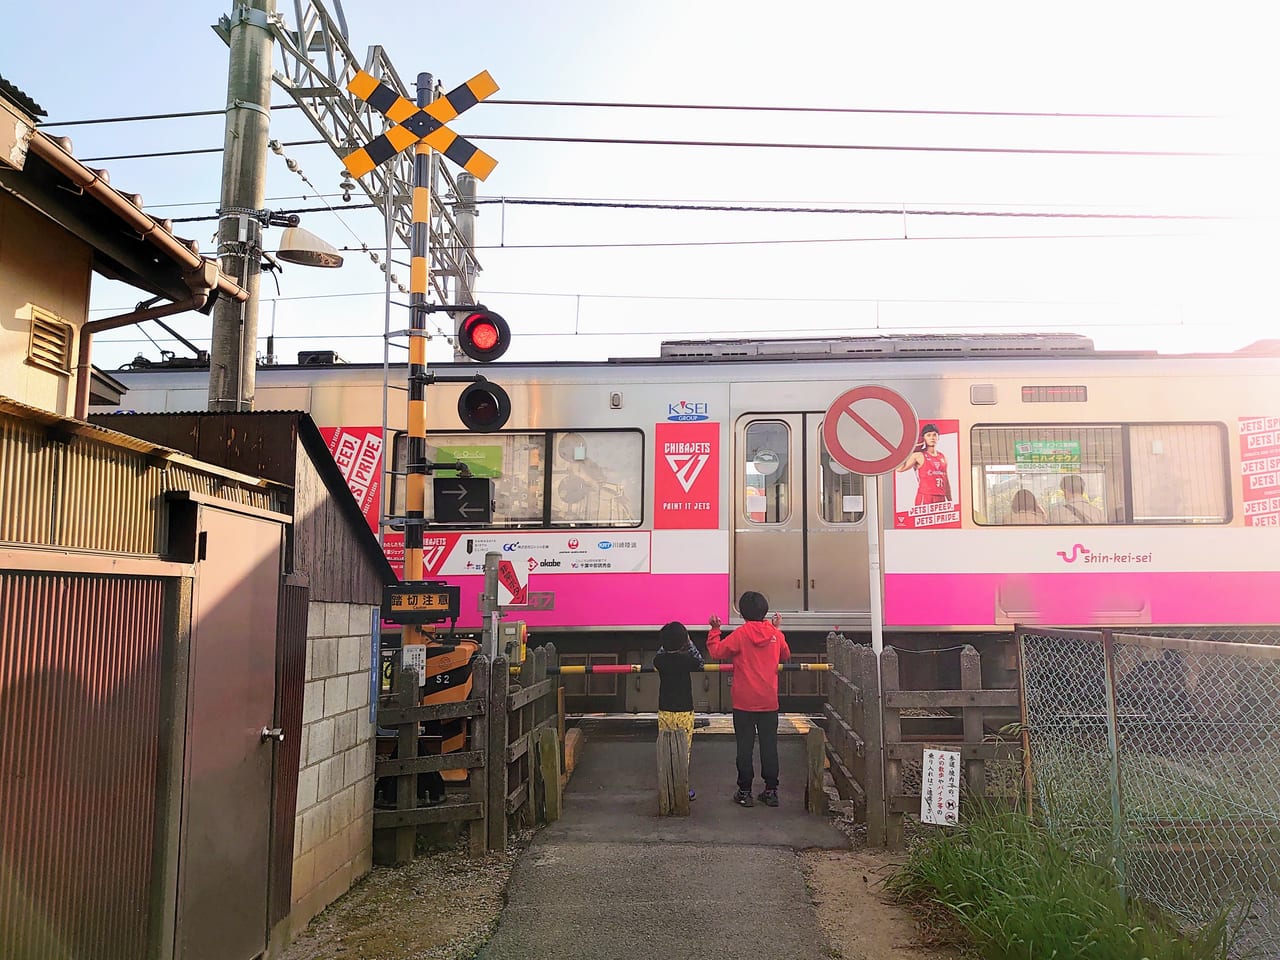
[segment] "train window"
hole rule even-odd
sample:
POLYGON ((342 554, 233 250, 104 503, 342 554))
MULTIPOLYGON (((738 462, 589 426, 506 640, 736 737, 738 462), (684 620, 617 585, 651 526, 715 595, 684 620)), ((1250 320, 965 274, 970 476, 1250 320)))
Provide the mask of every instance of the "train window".
POLYGON ((1229 520, 1230 500, 1227 476, 1227 435, 1223 424, 1143 424, 1130 427, 1130 468, 1132 491, 1132 515, 1134 523, 1224 523, 1229 520))
POLYGON ((1222 424, 1037 425, 974 426, 970 439, 973 477, 973 515, 976 523, 989 525, 1072 524, 1221 523, 1229 521, 1230 503, 1226 430, 1222 424))
POLYGON ((1096 523, 1125 523, 1124 428, 1119 425, 1072 425, 1068 426, 1004 425, 974 427, 971 436, 971 459, 973 474, 973 515, 976 523, 1002 525, 1096 523))
POLYGON ((550 524, 554 526, 624 527, 638 525, 641 519, 643 460, 643 435, 634 431, 582 431, 551 433, 550 524))
POLYGON ((821 520, 830 523, 856 523, 861 521, 864 515, 864 500, 863 477, 852 473, 830 458, 820 431, 815 439, 820 455, 818 489, 821 520))
MULTIPOLYGON (((643 458, 643 435, 637 431, 495 433, 479 436, 474 433, 431 433, 428 438, 428 457, 431 462, 468 462, 473 475, 494 478, 495 504, 492 526, 637 526, 641 521, 643 458)), ((392 441, 397 474, 392 483, 392 515, 404 515, 405 435, 401 433, 392 441)), ((434 511, 431 483, 426 484, 426 516, 431 517, 434 511)), ((438 476, 453 475, 439 470, 438 476)))
MULTIPOLYGON (((428 438, 428 460, 433 463, 450 462, 466 462, 474 476, 492 478, 494 483, 493 525, 526 525, 543 523, 545 435, 540 433, 494 433, 479 437, 474 433, 433 433, 428 438)), ((395 476, 393 487, 393 515, 404 515, 403 476, 395 476)), ((393 448, 397 471, 404 472, 406 461, 405 433, 396 435, 393 448)), ((429 518, 434 515, 433 485, 428 481, 425 491, 425 514, 429 518)), ((440 470, 435 476, 448 477, 456 474, 440 470)))
POLYGON ((754 523, 769 524, 786 522, 790 514, 789 490, 790 486, 789 455, 790 444, 789 427, 785 422, 773 420, 761 420, 750 423, 746 428, 744 439, 743 501, 746 520, 754 523))

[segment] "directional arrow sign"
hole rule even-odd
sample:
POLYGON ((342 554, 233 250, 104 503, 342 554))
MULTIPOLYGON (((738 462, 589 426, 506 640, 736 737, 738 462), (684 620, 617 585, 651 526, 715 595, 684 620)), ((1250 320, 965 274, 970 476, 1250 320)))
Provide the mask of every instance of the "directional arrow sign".
POLYGON ((494 493, 494 482, 488 478, 443 478, 435 477, 433 481, 434 509, 434 522, 441 523, 479 525, 491 523, 494 493))
POLYGON ((509 560, 504 559, 499 561, 498 577, 499 591, 499 601, 500 605, 521 606, 526 605, 529 601, 529 597, 527 579, 522 579, 522 575, 527 578, 527 571, 522 570, 509 560))

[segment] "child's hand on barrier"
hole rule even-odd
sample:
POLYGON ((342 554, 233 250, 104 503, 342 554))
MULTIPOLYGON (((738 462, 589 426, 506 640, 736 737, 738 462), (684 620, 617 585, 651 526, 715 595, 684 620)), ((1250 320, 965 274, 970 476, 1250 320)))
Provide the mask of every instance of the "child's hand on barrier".
POLYGON ((775 611, 769 617, 770 621, 775 628, 779 628, 782 619, 780 613, 775 611))
POLYGON ((721 619, 716 615, 712 614, 708 619, 709 627, 713 630, 719 630, 721 626, 721 619))

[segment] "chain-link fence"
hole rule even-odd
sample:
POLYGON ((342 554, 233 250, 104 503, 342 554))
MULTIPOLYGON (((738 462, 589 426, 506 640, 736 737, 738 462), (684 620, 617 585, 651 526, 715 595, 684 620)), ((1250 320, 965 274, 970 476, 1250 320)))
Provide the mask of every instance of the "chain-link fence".
POLYGON ((1280 645, 1280 629, 1249 632, 1247 642, 1098 632, 1019 630, 1019 639, 1027 734, 1036 800, 1051 831, 1092 855, 1112 860, 1126 893, 1161 907, 1193 925, 1206 924, 1224 910, 1237 930, 1241 955, 1280 956, 1280 645))

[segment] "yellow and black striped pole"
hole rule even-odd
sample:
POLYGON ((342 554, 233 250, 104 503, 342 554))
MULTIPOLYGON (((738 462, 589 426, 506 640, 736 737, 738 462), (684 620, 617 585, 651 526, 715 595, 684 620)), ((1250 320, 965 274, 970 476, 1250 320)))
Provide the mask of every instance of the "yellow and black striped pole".
MULTIPOLYGON (((425 487, 429 471, 426 436, 426 391, 427 387, 426 336, 430 274, 431 167, 433 151, 440 151, 482 181, 495 168, 495 160, 443 125, 498 89, 486 70, 441 98, 432 99, 434 82, 430 73, 418 74, 416 106, 383 82, 360 70, 347 85, 347 90, 389 118, 395 125, 343 159, 347 170, 357 178, 412 145, 414 149, 410 245, 410 302, 404 534, 404 582, 424 581, 425 487)), ((470 663, 480 647, 472 641, 437 642, 430 627, 405 623, 401 644, 425 644, 430 691, 421 698, 428 705, 468 698, 472 689, 470 663)), ((466 733, 466 720, 450 722, 426 721, 422 733, 444 754, 461 749, 466 733)), ((426 774, 431 801, 444 799, 442 780, 466 779, 465 767, 426 774)), ((388 264, 389 271, 391 226, 388 222, 388 264)))
MULTIPOLYGON (((431 212, 430 179, 431 147, 420 140, 415 146, 410 247, 410 296, 407 429, 406 508, 404 579, 408 581, 423 581, 423 538, 425 522, 425 483, 427 475, 426 424, 426 391, 427 387, 426 340, 427 297, 430 278, 430 220, 431 212)), ((431 103, 433 79, 429 73, 419 73, 417 95, 418 107, 431 103)))

